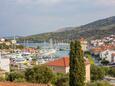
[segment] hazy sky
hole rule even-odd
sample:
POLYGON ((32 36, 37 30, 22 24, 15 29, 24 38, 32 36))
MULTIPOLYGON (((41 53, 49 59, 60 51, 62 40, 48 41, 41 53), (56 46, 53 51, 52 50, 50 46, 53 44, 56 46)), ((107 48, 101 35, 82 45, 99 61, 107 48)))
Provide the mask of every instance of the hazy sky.
POLYGON ((70 26, 77 26, 88 23, 92 21, 104 18, 111 16, 115 16, 115 0, 0 0, 0 36, 5 36, 14 35, 28 35, 41 33, 49 31, 54 31, 60 28, 70 26))

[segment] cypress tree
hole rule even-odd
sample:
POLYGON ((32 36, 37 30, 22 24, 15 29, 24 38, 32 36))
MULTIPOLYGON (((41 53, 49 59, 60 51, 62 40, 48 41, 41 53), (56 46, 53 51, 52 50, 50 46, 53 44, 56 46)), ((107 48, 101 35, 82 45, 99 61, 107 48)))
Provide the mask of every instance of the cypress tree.
POLYGON ((69 82, 69 86, 84 86, 85 84, 85 68, 84 57, 83 52, 81 48, 80 42, 78 41, 73 41, 75 42, 71 42, 70 47, 70 73, 69 78, 70 76, 69 80, 70 78, 69 82))

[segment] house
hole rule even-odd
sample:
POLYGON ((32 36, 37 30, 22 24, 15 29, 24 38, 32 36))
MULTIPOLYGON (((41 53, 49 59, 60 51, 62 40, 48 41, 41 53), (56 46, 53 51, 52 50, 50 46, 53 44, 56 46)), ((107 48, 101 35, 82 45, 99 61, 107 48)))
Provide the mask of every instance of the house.
POLYGON ((111 58, 112 56, 112 62, 114 62, 115 64, 115 53, 112 53, 111 58))
POLYGON ((95 55, 98 55, 102 52, 108 50, 114 50, 115 49, 115 45, 109 44, 108 45, 104 45, 97 47, 91 49, 90 52, 95 55))
POLYGON ((80 38, 80 40, 81 46, 83 51, 87 51, 88 49, 87 50, 88 46, 88 42, 83 38, 80 38))
MULTIPOLYGON (((70 69, 69 64, 69 57, 63 57, 58 59, 57 59, 53 61, 48 62, 47 65, 52 69, 54 73, 68 73, 69 71, 69 67, 70 69)), ((90 82, 90 64, 88 60, 86 59, 85 58, 85 62, 86 74, 86 82, 90 82)))
POLYGON ((2 56, 1 57, 1 52, 0 54, 0 68, 5 71, 8 72, 10 71, 10 59, 6 57, 2 56))
POLYGON ((115 51, 113 50, 106 50, 102 52, 100 52, 100 58, 103 59, 104 59, 110 62, 110 63, 114 63, 115 61, 115 51))

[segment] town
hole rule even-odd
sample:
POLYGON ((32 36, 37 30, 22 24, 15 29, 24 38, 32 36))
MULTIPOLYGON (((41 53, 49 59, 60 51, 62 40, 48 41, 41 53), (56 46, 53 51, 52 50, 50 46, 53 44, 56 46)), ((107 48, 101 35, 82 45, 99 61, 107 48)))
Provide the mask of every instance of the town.
MULTIPOLYGON (((6 73, 8 73, 16 71, 24 71, 28 68, 31 68, 35 66, 36 65, 41 65, 45 64, 47 67, 51 68, 53 73, 57 73, 68 74, 69 72, 70 67, 69 66, 69 54, 70 48, 69 50, 70 44, 68 43, 63 43, 53 44, 53 40, 50 40, 49 45, 49 47, 44 45, 45 46, 34 47, 30 47, 24 46, 18 43, 17 43, 16 39, 10 40, 2 38, 1 37, 0 46, 0 51, 1 49, 0 58, 0 64, 1 72, 0 70, 1 75, 1 79, 5 79, 3 77, 7 76, 6 73), (56 55, 57 52, 67 52, 63 55, 56 55), (53 46, 57 46, 58 44, 58 48, 53 46), (62 47, 59 47, 60 46, 62 47)), ((82 49, 84 52, 85 67, 86 73, 85 72, 86 82, 91 82, 91 71, 92 69, 90 67, 95 64, 96 66, 108 68, 114 68, 115 66, 115 35, 111 35, 101 39, 97 39, 89 41, 83 38, 80 38, 79 40, 81 44, 82 49)), ((103 79, 108 81, 108 79, 111 84, 115 84, 114 71, 113 74, 108 76, 106 76, 106 75, 99 79, 103 79)))

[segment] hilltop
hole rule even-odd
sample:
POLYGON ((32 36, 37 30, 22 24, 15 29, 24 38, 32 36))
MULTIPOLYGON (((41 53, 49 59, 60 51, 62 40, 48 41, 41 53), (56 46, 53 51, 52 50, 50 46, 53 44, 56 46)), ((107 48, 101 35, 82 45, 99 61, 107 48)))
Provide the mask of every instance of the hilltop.
POLYGON ((43 33, 41 34, 33 35, 25 37, 19 39, 18 41, 23 41, 24 39, 27 40, 36 42, 45 40, 49 40, 51 38, 55 40, 61 41, 59 40, 66 40, 64 41, 68 40, 72 40, 77 39, 81 37, 83 37, 89 40, 92 39, 99 38, 103 38, 101 37, 107 36, 113 34, 115 34, 115 16, 113 16, 111 17, 99 20, 89 23, 88 24, 77 27, 69 27, 60 29, 54 32, 43 33))

